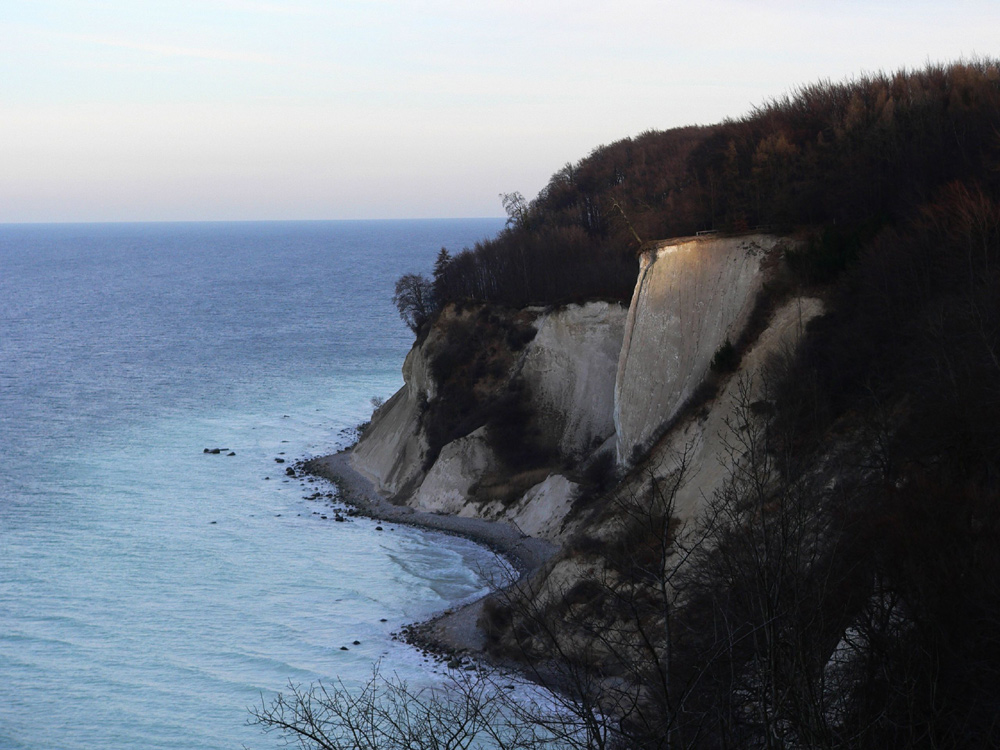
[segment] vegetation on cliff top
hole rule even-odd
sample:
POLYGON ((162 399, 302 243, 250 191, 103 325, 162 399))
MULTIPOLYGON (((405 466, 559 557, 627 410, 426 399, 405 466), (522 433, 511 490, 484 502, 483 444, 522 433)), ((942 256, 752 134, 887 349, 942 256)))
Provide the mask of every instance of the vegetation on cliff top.
MULTIPOLYGON (((804 233, 809 241, 785 257, 795 285, 827 299, 827 313, 812 324, 796 353, 771 366, 766 401, 745 402, 733 430, 732 480, 707 509, 707 525, 686 538, 677 533, 669 481, 650 497, 609 493, 602 498, 624 524, 620 536, 578 537, 566 553, 598 573, 561 591, 545 581, 528 581, 486 608, 490 642, 498 652, 532 661, 555 655, 581 732, 560 738, 579 747, 954 748, 1000 746, 1000 384, 1000 61, 982 60, 837 83, 814 84, 720 125, 648 133, 599 148, 577 164, 562 168, 533 202, 505 195, 510 221, 498 237, 452 256, 442 251, 432 277, 405 276, 396 294, 405 318, 419 335, 448 304, 467 313, 446 325, 465 336, 448 338, 433 365, 451 401, 427 405, 436 447, 484 422, 511 445, 530 419, 493 420, 502 409, 475 397, 476 385, 500 359, 474 350, 477 324, 504 353, 515 350, 506 327, 488 319, 491 305, 555 304, 599 297, 629 299, 641 242, 707 230, 740 231, 760 225, 804 233)), ((731 353, 720 352, 716 370, 732 370, 731 353)), ((524 747, 545 745, 533 733, 524 747)))
POLYGON ((536 198, 528 203, 517 192, 503 196, 510 221, 497 237, 439 259, 431 283, 436 310, 451 302, 471 300, 521 307, 603 298, 627 301, 633 290, 641 242, 691 234, 704 230, 739 231, 762 225, 783 232, 798 227, 829 227, 807 258, 799 258, 796 267, 814 281, 829 281, 883 227, 910 221, 949 182, 975 183, 993 195, 999 186, 997 124, 1000 120, 1000 62, 985 59, 892 74, 872 74, 844 83, 819 82, 763 104, 745 116, 716 125, 648 132, 595 149, 590 155, 557 171, 536 198))

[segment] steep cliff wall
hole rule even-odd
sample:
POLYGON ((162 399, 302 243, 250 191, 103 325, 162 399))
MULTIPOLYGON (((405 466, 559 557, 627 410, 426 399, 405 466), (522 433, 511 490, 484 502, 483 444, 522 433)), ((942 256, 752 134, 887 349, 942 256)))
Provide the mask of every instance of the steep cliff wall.
MULTIPOLYGON (((561 543, 562 549, 535 575, 521 611, 544 612, 543 618, 566 643, 584 642, 595 646, 591 656, 604 651, 599 637, 595 643, 575 628, 584 622, 588 629, 594 624, 585 615, 574 622, 567 619, 566 599, 578 602, 584 591, 596 601, 606 596, 604 607, 612 610, 635 593, 630 589, 615 589, 623 568, 636 564, 644 576, 650 572, 649 546, 636 545, 647 522, 654 523, 655 513, 644 515, 660 498, 669 497, 670 527, 679 542, 679 549, 695 549, 708 528, 701 523, 715 498, 734 479, 734 461, 744 460, 732 431, 745 425, 745 407, 767 409, 766 377, 773 356, 793 352, 803 336, 808 322, 823 312, 823 303, 816 298, 799 297, 788 300, 774 311, 759 337, 744 353, 737 371, 719 379, 719 392, 694 413, 688 412, 652 444, 650 451, 606 494, 598 497, 582 512, 574 513, 552 538, 561 543), (683 480, 676 485, 673 481, 683 464, 683 480)), ((521 628, 496 627, 492 634, 495 652, 512 654, 525 647, 521 628)), ((674 572, 687 563, 685 553, 666 558, 674 572)), ((544 636, 527 647, 546 651, 544 636)), ((682 599, 667 598, 671 611, 682 599)), ((626 620, 635 613, 622 613, 626 620)))
POLYGON ((627 310, 616 303, 593 302, 583 305, 572 305, 555 313, 542 316, 537 323, 537 334, 527 348, 520 373, 529 387, 533 406, 549 443, 556 445, 563 456, 575 456, 587 453, 614 434, 614 388, 627 310))
POLYGON ((420 428, 420 416, 423 405, 435 396, 435 385, 429 371, 425 344, 412 347, 404 362, 403 368, 404 386, 375 412, 363 438, 354 449, 351 456, 351 465, 371 481, 379 492, 386 495, 395 495, 421 476, 424 457, 428 448, 425 436, 420 428))
MULTIPOLYGON (((678 520, 685 524, 694 519, 704 510, 704 506, 732 475, 734 458, 732 429, 741 422, 739 411, 741 402, 756 403, 765 396, 768 360, 773 356, 793 351, 804 333, 808 322, 823 312, 823 304, 819 299, 799 297, 791 300, 774 312, 767 327, 743 357, 738 371, 728 378, 720 392, 701 413, 676 425, 654 448, 647 460, 648 471, 639 472, 639 481, 644 484, 649 476, 665 476, 676 468, 681 456, 686 461, 685 482, 678 488, 674 501, 674 511, 678 520)), ((638 495, 641 489, 633 489, 638 495)))
MULTIPOLYGON (((413 348, 404 365, 404 387, 378 411, 351 459, 355 468, 372 480, 381 493, 420 510, 509 521, 531 533, 555 539, 573 531, 565 523, 586 479, 564 467, 586 463, 602 445, 614 444, 620 467, 656 448, 652 459, 668 472, 670 456, 686 449, 690 481, 678 500, 679 515, 690 518, 721 479, 721 437, 736 380, 731 377, 702 419, 689 419, 664 435, 664 430, 707 376, 713 356, 726 340, 739 341, 782 240, 758 234, 666 242, 645 253, 630 309, 601 301, 554 310, 509 311, 487 308, 447 309, 423 342, 413 348), (552 456, 542 462, 511 460, 510 451, 524 459, 520 434, 505 421, 508 409, 526 409, 523 440, 552 456), (452 434, 432 449, 434 421, 442 413, 456 422, 435 434, 452 434), (534 336, 522 349, 511 343, 534 329, 534 336)), ((821 309, 815 300, 797 299, 777 311, 757 342, 744 356, 745 372, 758 367, 766 355, 795 343, 805 322, 821 309)))
POLYGON ((488 443, 484 428, 480 428, 470 434, 448 443, 443 449, 414 494, 407 499, 407 504, 420 510, 457 515, 470 515, 475 513, 468 502, 473 488, 486 474, 496 467, 497 461, 488 443))
MULTIPOLYGON (((350 458, 353 467, 372 481, 380 493, 422 510, 510 521, 543 536, 554 536, 571 505, 578 485, 558 473, 558 467, 535 467, 525 473, 505 464, 492 448, 488 428, 481 426, 444 444, 430 467, 424 467, 429 454, 427 414, 434 411, 434 399, 445 398, 433 372, 442 373, 442 356, 453 362, 455 350, 503 349, 510 344, 502 339, 462 341, 455 337, 478 336, 482 312, 445 312, 425 340, 412 348, 403 367, 404 385, 378 412, 350 458)), ((553 455, 556 465, 565 457, 581 457, 614 436, 613 395, 626 310, 616 303, 594 302, 547 312, 533 312, 534 337, 520 352, 497 352, 467 368, 472 382, 466 391, 479 397, 475 407, 489 416, 491 400, 504 399, 505 391, 496 383, 518 383, 531 416, 530 424, 541 436, 532 438, 553 455), (498 375, 496 363, 506 363, 498 375)), ((501 310, 489 314, 494 325, 501 310)))
POLYGON ((735 343, 744 327, 764 281, 764 261, 781 240, 771 235, 756 234, 733 237, 692 238, 665 242, 642 255, 637 283, 626 322, 615 387, 614 410, 618 464, 628 465, 635 449, 648 450, 650 440, 671 420, 704 379, 716 351, 729 339, 735 343))

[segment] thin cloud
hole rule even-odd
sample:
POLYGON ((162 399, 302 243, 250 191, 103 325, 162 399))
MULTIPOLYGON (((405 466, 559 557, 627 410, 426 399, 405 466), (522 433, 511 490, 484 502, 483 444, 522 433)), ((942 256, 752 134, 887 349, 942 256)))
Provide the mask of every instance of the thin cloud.
POLYGON ((260 14, 293 16, 326 15, 327 11, 304 5, 295 5, 266 2, 257 2, 253 0, 216 0, 217 4, 233 10, 247 13, 260 14))
POLYGON ((196 48, 95 35, 63 32, 56 32, 55 35, 61 38, 109 48, 136 51, 152 55, 175 58, 187 58, 231 62, 274 65, 281 61, 271 56, 214 48, 196 48))

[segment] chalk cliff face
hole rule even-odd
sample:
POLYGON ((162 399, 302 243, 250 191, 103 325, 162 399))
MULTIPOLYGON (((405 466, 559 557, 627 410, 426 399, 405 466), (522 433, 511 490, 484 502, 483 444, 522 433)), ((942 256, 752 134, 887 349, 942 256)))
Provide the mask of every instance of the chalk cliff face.
POLYGON ((626 323, 615 388, 614 419, 617 433, 616 450, 619 464, 629 465, 633 451, 649 449, 649 442, 678 412, 707 374, 714 354, 728 339, 735 344, 747 321, 764 279, 764 262, 780 238, 759 234, 719 238, 713 237, 664 242, 642 254, 640 271, 626 323))
MULTIPOLYGON (((372 481, 380 492, 421 510, 508 520, 544 536, 555 535, 574 498, 577 485, 556 471, 537 469, 520 478, 530 484, 523 497, 512 502, 495 502, 487 495, 471 503, 482 478, 509 471, 491 448, 487 428, 481 427, 444 445, 430 467, 424 467, 430 448, 424 416, 428 404, 440 395, 431 370, 435 358, 456 344, 447 340, 468 316, 451 313, 410 351, 403 366, 404 386, 373 415, 371 424, 351 455, 352 466, 372 481)), ((559 457, 582 457, 614 436, 613 395, 626 310, 616 303, 593 302, 548 312, 535 310, 533 339, 516 355, 503 378, 521 383, 535 425, 541 433, 538 442, 559 457)), ((498 346, 476 341, 473 345, 498 346)))
POLYGON ((483 476, 496 466, 497 461, 486 439, 484 428, 480 428, 470 434, 446 444, 416 491, 407 503, 420 510, 459 515, 465 510, 473 487, 483 476))
MULTIPOLYGON (((743 357, 738 370, 727 381, 709 405, 697 416, 684 420, 667 433, 648 458, 646 463, 656 467, 654 474, 665 475, 677 468, 682 456, 686 462, 685 481, 679 488, 674 499, 674 511, 679 521, 685 523, 698 517, 715 493, 721 490, 732 474, 732 428, 741 422, 739 411, 741 401, 756 402, 765 396, 766 367, 770 356, 793 350, 803 335, 807 324, 823 311, 822 301, 814 298, 797 297, 790 300, 774 312, 767 327, 743 357)), ((648 474, 640 473, 635 479, 641 486, 648 481, 648 474)), ((642 489, 635 487, 631 490, 639 495, 642 489)))
POLYGON ((530 387, 531 399, 547 437, 566 457, 587 454, 614 434, 613 396, 626 312, 617 303, 595 302, 584 305, 574 305, 558 312, 541 317, 537 324, 537 334, 526 350, 521 375, 530 387))
MULTIPOLYGON (((690 518, 723 479, 721 438, 738 378, 730 378, 701 419, 687 418, 665 431, 708 374, 713 356, 726 340, 739 341, 771 267, 779 261, 780 238, 759 234, 735 237, 687 239, 662 243, 645 253, 630 309, 600 301, 548 311, 538 309, 516 313, 490 310, 445 311, 428 336, 410 351, 403 368, 405 386, 377 412, 351 458, 353 466, 371 479, 381 493, 421 510, 510 521, 530 534, 557 539, 573 531, 566 522, 582 489, 584 470, 597 453, 612 448, 621 468, 641 457, 669 472, 670 455, 687 454, 690 481, 676 501, 679 515, 690 518), (490 423, 510 403, 526 405, 530 419, 526 436, 550 456, 545 463, 520 466, 499 454, 490 423), (470 403, 449 430, 454 437, 431 451, 428 423, 444 400, 445 381, 454 389, 457 377, 470 403), (535 336, 519 350, 511 343, 524 329, 535 336), (463 428, 467 410, 472 421, 463 428)), ((793 299, 777 310, 753 346, 744 353, 742 372, 757 370, 770 354, 797 342, 806 322, 821 311, 817 300, 793 299)))
POLYGON ((352 465, 370 480, 379 492, 388 495, 396 495, 420 476, 427 447, 426 437, 420 427, 421 406, 435 396, 435 385, 429 371, 425 346, 416 346, 408 353, 403 366, 404 386, 376 411, 363 439, 356 446, 352 455, 352 465))

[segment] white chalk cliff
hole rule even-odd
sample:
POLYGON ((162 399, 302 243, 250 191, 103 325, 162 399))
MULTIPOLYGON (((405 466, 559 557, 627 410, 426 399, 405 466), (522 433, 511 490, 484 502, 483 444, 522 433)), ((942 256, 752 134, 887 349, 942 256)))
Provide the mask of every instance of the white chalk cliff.
MULTIPOLYGON (((527 494, 545 500, 504 506, 495 504, 480 508, 466 505, 479 477, 498 465, 481 428, 444 446, 433 465, 424 473, 428 442, 421 426, 422 409, 437 393, 429 362, 442 344, 442 332, 435 329, 409 352, 403 367, 404 386, 373 415, 371 424, 351 455, 352 466, 369 479, 381 493, 426 511, 480 516, 509 521, 544 534, 555 534, 556 525, 541 518, 554 515, 559 519, 568 512, 576 485, 560 475, 545 476, 527 494), (553 504, 552 514, 540 508, 547 503, 553 504)), ((539 417, 547 442, 566 456, 579 456, 614 437, 614 387, 626 310, 616 303, 592 302, 547 312, 539 311, 533 323, 537 333, 518 358, 509 375, 521 378, 527 386, 531 408, 539 417)))
POLYGON ((584 305, 573 305, 555 313, 542 316, 536 323, 537 334, 526 350, 520 374, 530 387, 532 403, 551 441, 567 456, 587 454, 614 434, 614 387, 626 313, 620 305, 603 302, 594 302, 584 305))
POLYGON ((354 448, 351 459, 353 467, 370 480, 379 492, 388 496, 396 495, 420 476, 427 447, 426 437, 420 427, 421 406, 435 396, 435 385, 429 371, 425 346, 414 346, 405 359, 402 370, 404 381, 403 387, 380 407, 373 415, 364 437, 354 448))
MULTIPOLYGON (((690 481, 677 506, 684 516, 695 513, 701 499, 721 481, 719 437, 734 381, 728 383, 705 419, 685 421, 664 437, 664 427, 674 420, 709 372, 712 358, 727 339, 736 344, 744 330, 771 267, 780 262, 781 238, 761 233, 731 237, 690 238, 658 243, 643 254, 634 294, 628 311, 613 303, 595 302, 533 313, 534 338, 514 359, 509 378, 523 383, 546 444, 556 449, 563 460, 585 462, 599 450, 614 449, 619 465, 628 467, 633 456, 646 455, 661 436, 667 441, 656 450, 660 456, 688 447, 690 481)), ((429 366, 447 334, 437 327, 408 354, 403 370, 405 385, 373 417, 371 426, 353 452, 351 463, 384 494, 421 510, 510 521, 529 534, 558 539, 580 488, 560 465, 531 475, 517 499, 500 502, 474 498, 481 479, 505 470, 490 446, 488 431, 482 427, 443 446, 431 467, 425 467, 429 446, 420 421, 423 410, 438 394, 429 366)), ((758 367, 771 352, 796 344, 806 322, 822 309, 816 300, 794 299, 775 312, 769 325, 745 355, 742 371, 758 367)))
MULTIPOLYGON (((814 298, 793 298, 774 312, 768 326, 743 357, 738 371, 730 377, 708 408, 700 412, 698 416, 683 421, 667 434, 649 458, 654 475, 663 476, 677 468, 682 456, 686 462, 685 479, 674 497, 674 512, 682 523, 698 517, 707 504, 732 476, 732 433, 733 425, 740 423, 740 402, 745 399, 752 403, 765 396, 765 369, 771 356, 794 349, 803 335, 807 324, 823 311, 822 301, 814 298)), ((637 479, 641 485, 646 483, 649 475, 644 474, 637 479)))
POLYGON ((455 440, 445 445, 415 493, 410 497, 407 504, 424 511, 460 515, 466 508, 471 489, 482 476, 497 463, 485 437, 485 428, 480 428, 466 436, 455 440))
POLYGON ((758 234, 733 237, 691 238, 661 243, 641 255, 640 270, 628 315, 616 378, 614 414, 619 464, 629 464, 633 450, 645 451, 659 430, 674 417, 707 375, 713 356, 727 339, 735 344, 746 323, 764 281, 764 260, 782 239, 769 235, 758 234))

